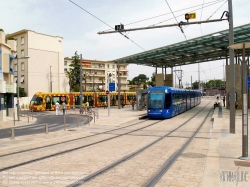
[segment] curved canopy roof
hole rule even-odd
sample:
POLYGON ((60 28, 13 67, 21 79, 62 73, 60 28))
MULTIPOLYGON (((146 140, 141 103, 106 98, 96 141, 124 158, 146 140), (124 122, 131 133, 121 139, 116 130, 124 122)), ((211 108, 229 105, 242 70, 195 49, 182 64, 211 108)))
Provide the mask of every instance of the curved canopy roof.
MULTIPOLYGON (((225 30, 203 36, 174 44, 154 49, 140 53, 125 57, 114 60, 113 61, 117 63, 131 63, 141 65, 163 67, 172 67, 176 66, 192 64, 217 60, 224 59, 229 56, 229 51, 228 47, 229 43, 229 29, 225 30)), ((250 42, 250 24, 247 24, 234 28, 234 43, 250 42)), ((236 54, 241 54, 243 50, 236 50, 236 54)), ((246 54, 250 54, 250 49, 246 49, 246 54)))

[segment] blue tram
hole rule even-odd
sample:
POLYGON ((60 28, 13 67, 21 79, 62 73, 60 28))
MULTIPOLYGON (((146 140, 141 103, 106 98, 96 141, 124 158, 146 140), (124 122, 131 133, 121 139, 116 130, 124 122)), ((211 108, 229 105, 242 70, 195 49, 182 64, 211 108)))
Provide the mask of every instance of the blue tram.
POLYGON ((159 86, 161 87, 152 87, 148 89, 148 100, 147 113, 149 118, 170 118, 194 107, 201 103, 201 92, 197 90, 191 90, 181 89, 164 86, 159 86))

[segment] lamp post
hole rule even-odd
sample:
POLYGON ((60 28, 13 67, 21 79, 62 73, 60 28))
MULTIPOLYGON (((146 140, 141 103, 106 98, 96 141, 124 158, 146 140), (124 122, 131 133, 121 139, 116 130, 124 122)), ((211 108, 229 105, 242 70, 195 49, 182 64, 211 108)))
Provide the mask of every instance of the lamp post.
POLYGON ((19 102, 19 72, 18 63, 18 59, 28 59, 29 57, 28 56, 24 57, 18 58, 18 55, 16 55, 17 65, 17 113, 18 121, 20 121, 19 112, 19 107, 20 109, 19 102))

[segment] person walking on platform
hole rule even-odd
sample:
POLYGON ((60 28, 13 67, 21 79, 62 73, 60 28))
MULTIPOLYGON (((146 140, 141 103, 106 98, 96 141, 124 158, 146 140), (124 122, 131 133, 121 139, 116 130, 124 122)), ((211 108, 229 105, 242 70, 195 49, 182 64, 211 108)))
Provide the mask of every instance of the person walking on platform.
POLYGON ((107 107, 107 103, 105 99, 104 104, 104 109, 108 108, 107 107))
POLYGON ((225 96, 223 96, 223 107, 225 107, 225 96))
POLYGON ((132 110, 134 110, 135 100, 132 100, 132 110))
POLYGON ((60 106, 58 100, 55 105, 56 109, 56 115, 60 115, 60 106))
POLYGON ((63 115, 65 115, 66 107, 66 106, 65 102, 62 103, 63 115))
POLYGON ((235 100, 235 113, 236 115, 237 106, 238 108, 238 104, 235 100))

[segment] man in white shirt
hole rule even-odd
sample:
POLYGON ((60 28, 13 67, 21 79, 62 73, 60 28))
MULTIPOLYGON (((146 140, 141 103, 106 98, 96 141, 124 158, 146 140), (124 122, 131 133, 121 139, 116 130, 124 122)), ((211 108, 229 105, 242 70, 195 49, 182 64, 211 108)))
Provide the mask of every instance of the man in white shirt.
POLYGON ((56 107, 56 115, 60 115, 60 106, 58 100, 55 105, 56 107))

